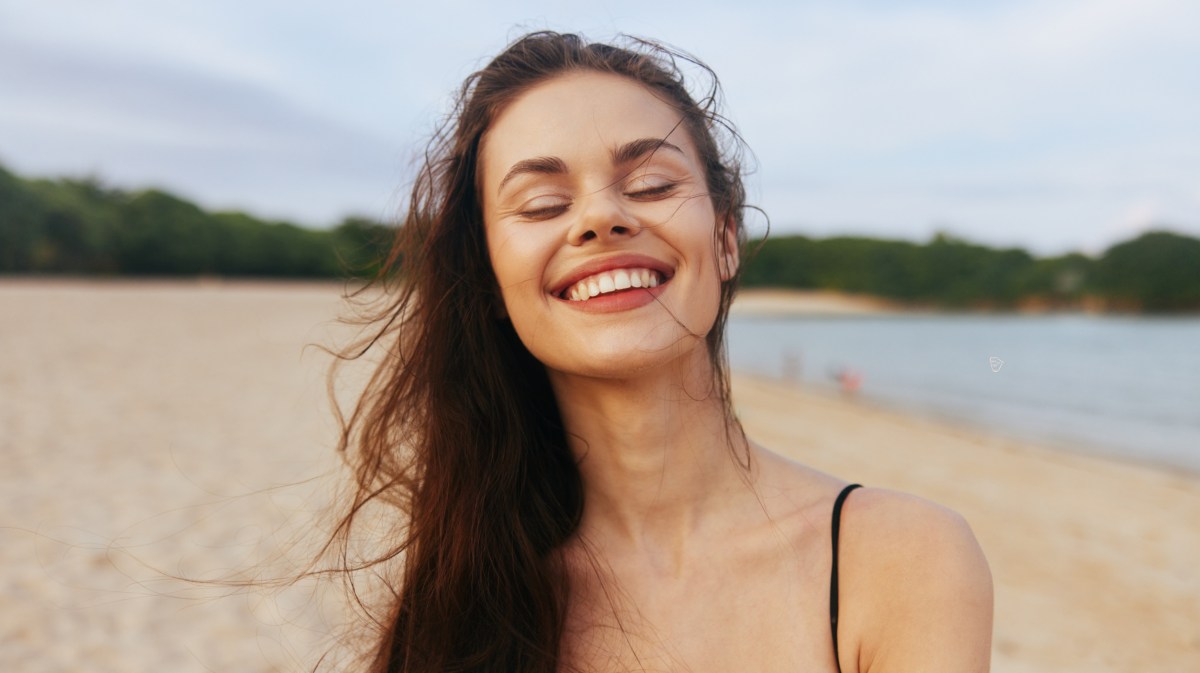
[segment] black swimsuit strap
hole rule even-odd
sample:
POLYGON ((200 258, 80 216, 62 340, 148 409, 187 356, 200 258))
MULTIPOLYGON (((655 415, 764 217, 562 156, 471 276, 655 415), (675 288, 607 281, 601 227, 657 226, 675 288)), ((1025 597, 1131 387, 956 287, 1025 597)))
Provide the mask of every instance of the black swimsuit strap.
POLYGON ((841 672, 840 661, 838 653, 838 615, 839 611, 838 594, 838 552, 841 511, 846 498, 852 490, 862 487, 858 484, 849 484, 839 493, 834 503, 832 515, 832 564, 830 588, 830 619, 832 632, 834 653, 837 670, 841 672))

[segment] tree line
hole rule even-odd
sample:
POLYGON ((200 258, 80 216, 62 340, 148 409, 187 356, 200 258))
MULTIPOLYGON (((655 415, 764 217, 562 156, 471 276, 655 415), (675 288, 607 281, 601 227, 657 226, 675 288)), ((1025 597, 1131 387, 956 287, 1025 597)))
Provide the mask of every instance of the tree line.
POLYGON ((329 230, 308 229, 288 222, 265 221, 241 212, 207 212, 194 204, 162 190, 152 189, 131 192, 106 187, 94 178, 24 179, 0 167, 0 274, 67 274, 145 276, 213 275, 239 277, 318 278, 372 275, 377 269, 379 250, 387 244, 389 228, 359 216, 348 218, 329 230))
MULTIPOLYGON (((162 190, 125 191, 108 187, 91 178, 27 179, 0 168, 0 273, 150 276, 211 275, 238 277, 326 278, 369 277, 375 273, 394 230, 370 219, 351 216, 329 230, 312 229, 285 222, 262 220, 241 212, 210 212, 162 190)), ((1095 257, 1077 253, 1039 259, 1019 248, 995 249, 941 234, 925 243, 848 236, 817 239, 804 236, 781 236, 748 243, 743 262, 743 286, 834 290, 875 295, 911 305, 980 309, 1044 308, 1166 312, 1200 310, 1200 239, 1163 230, 1153 231, 1114 245, 1095 257)))
POLYGON ((1038 259, 1019 248, 995 249, 939 234, 926 244, 859 237, 813 238, 790 236, 750 242, 743 274, 743 286, 820 289, 877 295, 910 305, 979 309, 1087 309, 1117 311, 1171 312, 1200 310, 1200 239, 1163 230, 1146 232, 1133 239, 1113 245, 1095 258, 1076 253, 1038 259))

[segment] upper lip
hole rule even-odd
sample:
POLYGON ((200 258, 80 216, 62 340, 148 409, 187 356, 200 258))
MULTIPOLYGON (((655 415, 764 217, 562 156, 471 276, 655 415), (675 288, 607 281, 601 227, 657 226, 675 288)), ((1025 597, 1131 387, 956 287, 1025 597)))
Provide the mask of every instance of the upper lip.
POLYGON ((559 297, 565 290, 581 280, 598 273, 615 269, 644 268, 656 271, 662 275, 665 281, 673 275, 673 268, 669 265, 652 257, 640 254, 630 254, 626 253, 594 259, 573 268, 567 275, 551 286, 550 293, 559 297))

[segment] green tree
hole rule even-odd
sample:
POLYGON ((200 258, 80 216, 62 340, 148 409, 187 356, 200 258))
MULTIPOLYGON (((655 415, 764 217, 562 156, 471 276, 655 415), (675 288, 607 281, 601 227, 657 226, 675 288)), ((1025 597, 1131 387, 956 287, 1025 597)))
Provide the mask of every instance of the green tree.
POLYGON ((372 220, 360 217, 348 217, 332 230, 332 242, 343 274, 364 278, 374 277, 378 272, 389 250, 395 234, 395 230, 372 220))
POLYGON ((1147 311, 1200 310, 1200 239, 1193 238, 1165 231, 1149 231, 1132 240, 1110 247, 1099 260, 1096 269, 1096 286, 1104 295, 1124 304, 1147 311))
POLYGON ((216 261, 216 247, 219 239, 208 215, 195 205, 165 192, 153 189, 135 195, 126 202, 120 210, 115 239, 119 267, 124 273, 163 275, 186 274, 208 274, 217 272, 216 261))
POLYGON ((42 234, 42 225, 45 215, 42 203, 19 177, 0 166, 0 272, 15 273, 34 271, 34 250, 42 234))

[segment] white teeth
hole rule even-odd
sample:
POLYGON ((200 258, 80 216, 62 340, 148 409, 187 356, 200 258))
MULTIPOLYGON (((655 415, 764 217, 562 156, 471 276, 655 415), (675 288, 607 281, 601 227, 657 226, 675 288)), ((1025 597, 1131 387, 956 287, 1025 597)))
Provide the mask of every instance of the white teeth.
POLYGON ((630 274, 624 270, 618 270, 613 273, 613 281, 616 290, 623 290, 631 287, 630 274))
POLYGON ((618 269, 602 272, 581 280, 567 290, 563 296, 571 301, 586 301, 592 297, 632 288, 651 288, 659 286, 660 273, 643 268, 632 269, 618 269))

